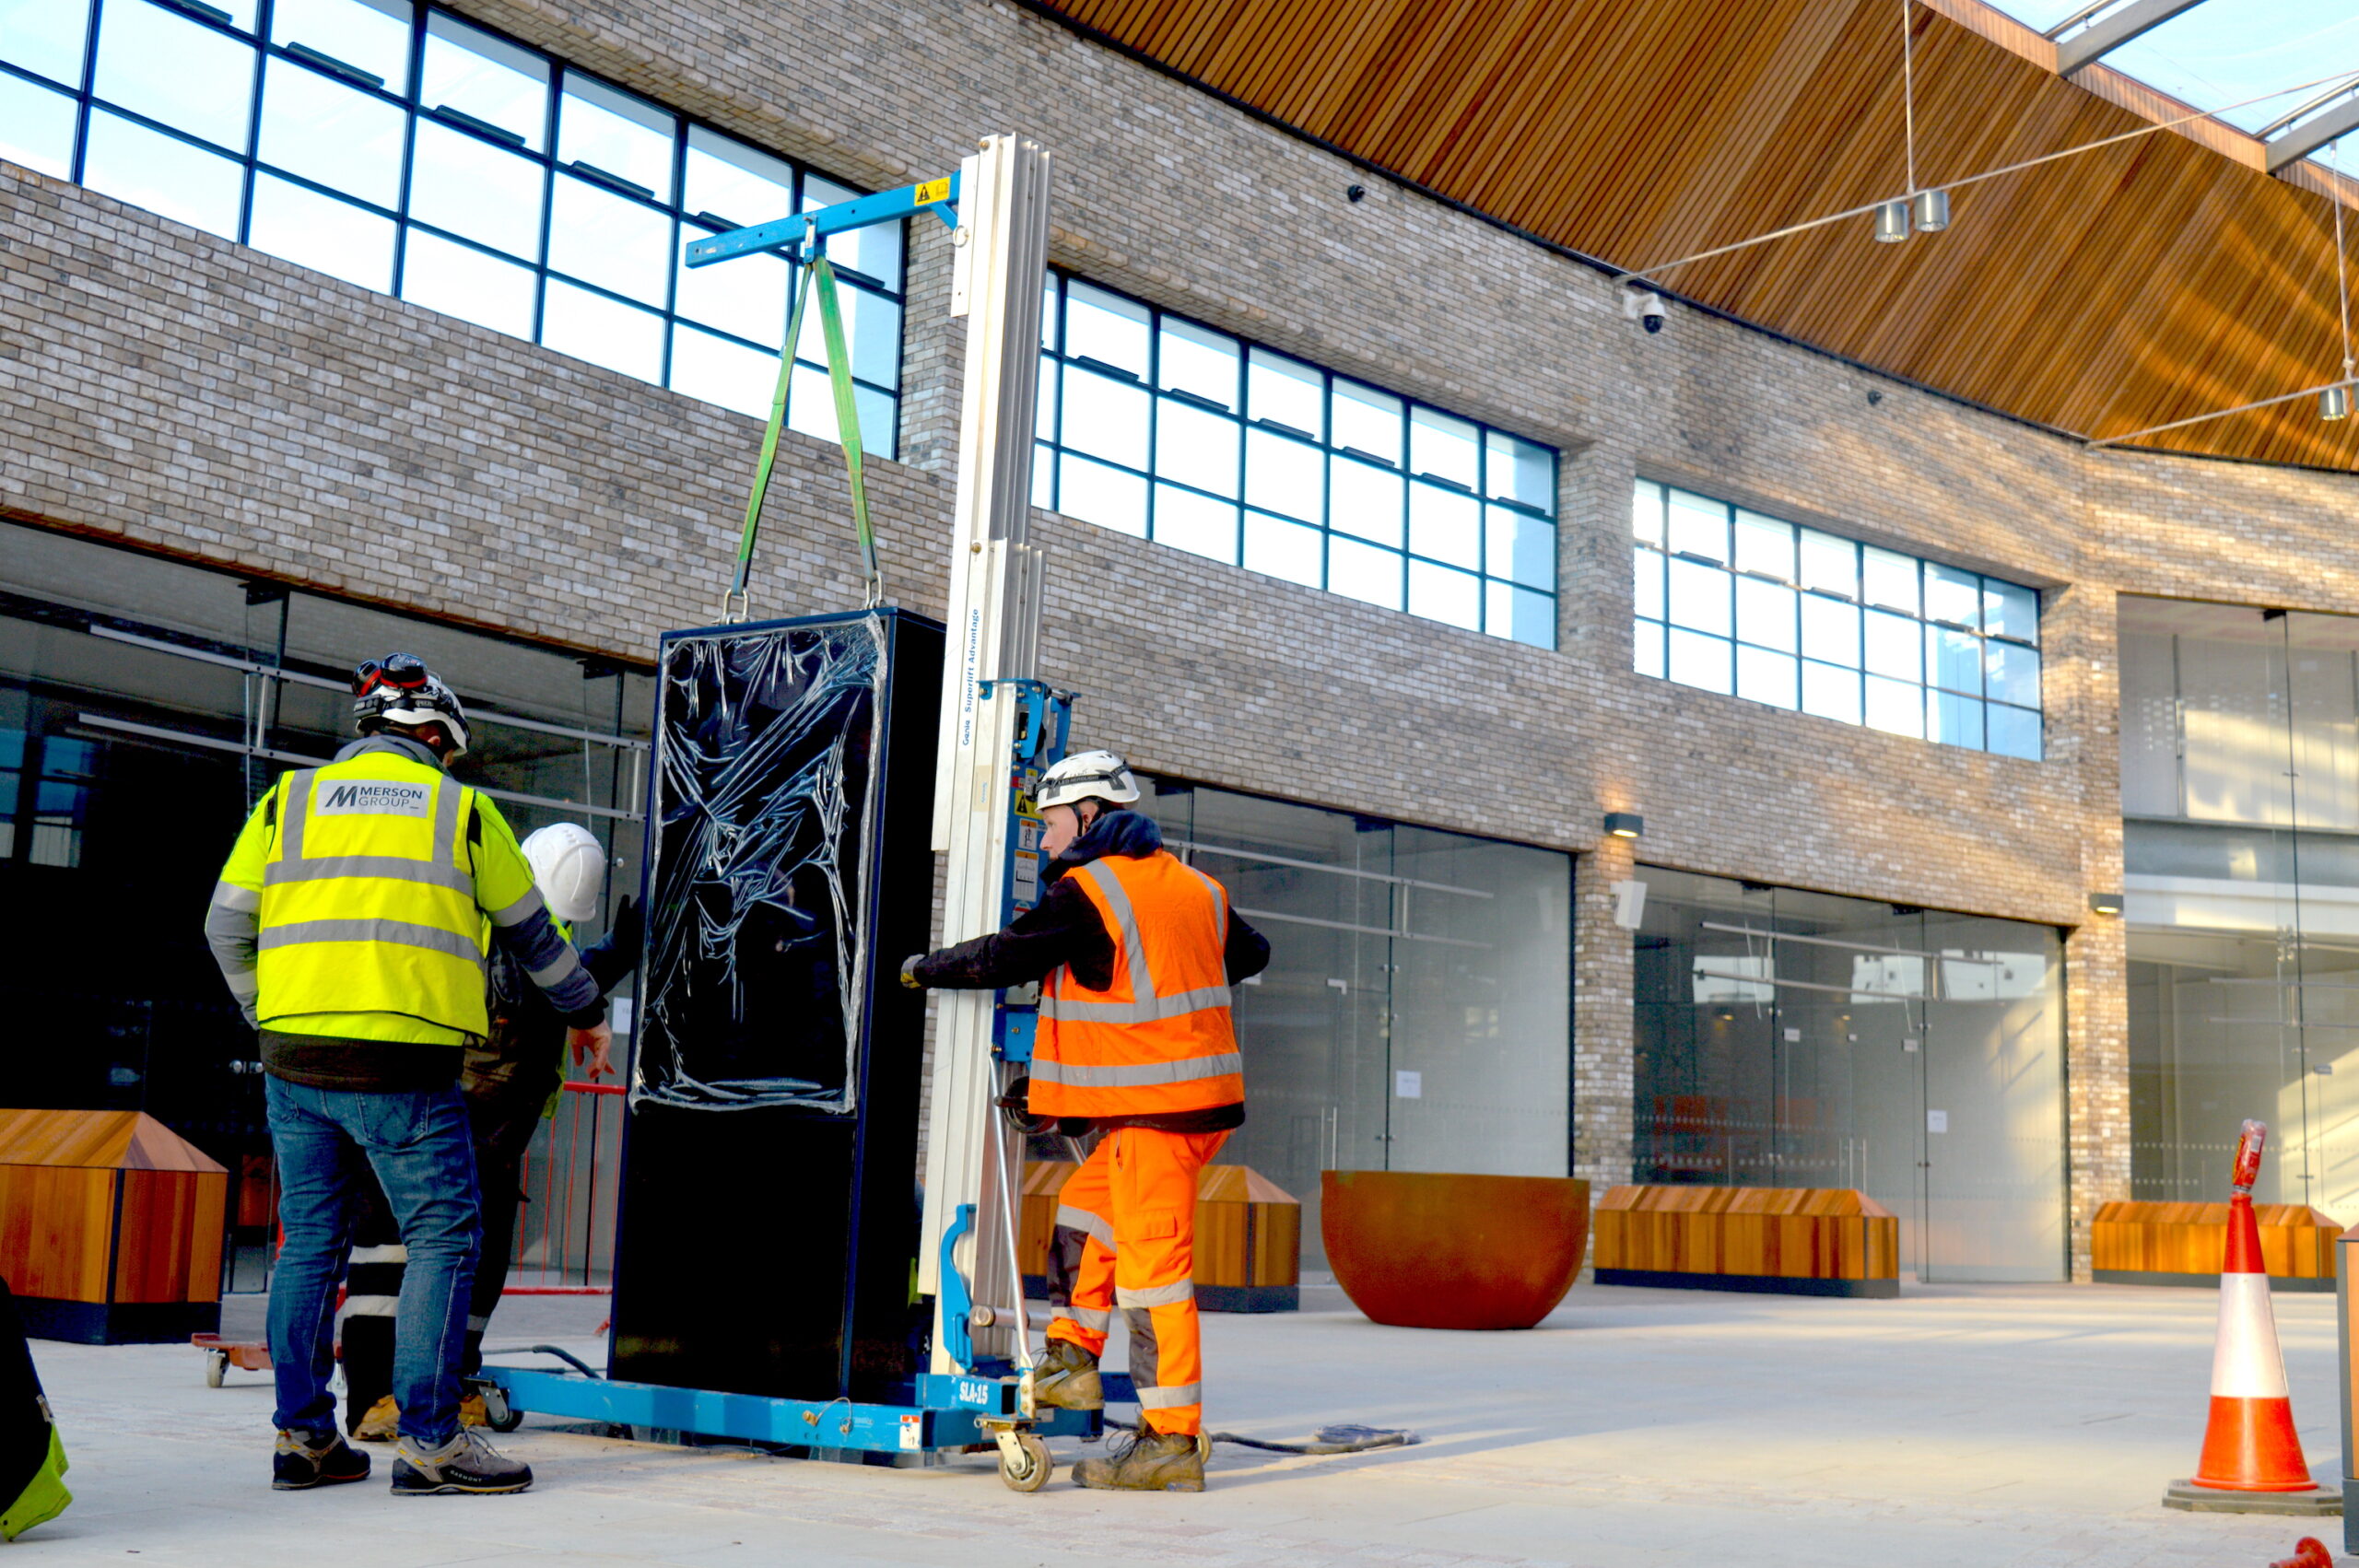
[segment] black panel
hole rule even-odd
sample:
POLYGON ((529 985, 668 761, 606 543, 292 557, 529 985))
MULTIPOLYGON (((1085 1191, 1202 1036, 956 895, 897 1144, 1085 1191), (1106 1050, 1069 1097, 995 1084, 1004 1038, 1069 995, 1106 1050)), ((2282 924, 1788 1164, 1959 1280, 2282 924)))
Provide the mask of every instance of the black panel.
POLYGON ((914 1369, 910 1287, 919 1226, 915 1162, 924 1015, 923 995, 898 985, 899 962, 929 944, 934 876, 929 839, 944 635, 938 624, 890 610, 669 634, 663 642, 650 812, 647 945, 625 1148, 612 1348, 613 1375, 653 1384, 805 1398, 866 1398, 914 1369))

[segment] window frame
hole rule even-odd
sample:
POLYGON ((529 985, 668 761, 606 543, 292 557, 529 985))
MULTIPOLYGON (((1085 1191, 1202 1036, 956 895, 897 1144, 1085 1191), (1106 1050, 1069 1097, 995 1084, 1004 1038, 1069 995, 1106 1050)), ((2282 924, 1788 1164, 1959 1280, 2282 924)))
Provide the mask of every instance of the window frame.
MULTIPOLYGON (((256 0, 250 30, 203 0, 144 0, 181 22, 205 29, 254 51, 243 146, 227 148, 96 93, 100 41, 110 6, 140 4, 142 0, 58 0, 86 6, 86 29, 77 78, 69 84, 0 59, 0 73, 69 97, 75 107, 68 179, 84 184, 93 113, 104 112, 237 165, 241 183, 231 242, 252 245, 254 193, 263 174, 393 224, 390 298, 402 300, 412 228, 499 262, 525 266, 534 275, 529 341, 542 345, 552 280, 659 318, 663 345, 654 386, 673 387, 675 334, 684 326, 777 361, 783 345, 760 343, 680 311, 679 252, 710 227, 685 205, 690 129, 749 147, 791 170, 790 212, 803 211, 813 178, 864 195, 863 188, 695 117, 428 0, 412 4, 403 81, 374 81, 372 73, 295 40, 275 43, 276 0, 256 0), (305 71, 394 110, 404 116, 395 205, 390 207, 264 159, 260 152, 268 81, 274 70, 305 71), (536 165, 541 187, 538 238, 530 255, 511 253, 411 215, 420 125, 427 123, 536 165), (539 148, 511 143, 493 125, 423 101, 425 41, 437 16, 543 62, 547 74, 539 148), (580 179, 601 193, 647 208, 668 224, 672 240, 660 305, 622 294, 550 264, 558 175, 580 179), (569 84, 578 79, 595 91, 648 105, 672 121, 669 200, 659 200, 625 179, 561 160, 562 115, 569 84)), ((907 236, 903 234, 897 277, 882 278, 839 265, 844 287, 876 297, 896 311, 890 386, 855 376, 858 386, 888 401, 892 429, 862 431, 864 446, 883 457, 898 456, 907 347, 907 236)), ((795 345, 794 365, 826 378, 825 363, 805 357, 795 345)), ((790 307, 802 274, 790 265, 786 281, 790 307)), ((752 216, 756 223, 789 214, 752 216)))
POLYGON ((1801 522, 1641 474, 1634 482, 1630 533, 1633 640, 1632 669, 1638 675, 1679 683, 1668 654, 1674 628, 1728 643, 1731 670, 1739 667, 1747 648, 1790 659, 1797 674, 1797 702, 1790 707, 1755 697, 1742 698, 1781 710, 1813 715, 1806 676, 1813 664, 1847 673, 1860 691, 1854 717, 1817 711, 1814 716, 1945 745, 1988 752, 1992 708, 2031 716, 2036 722, 2036 754, 1991 753, 2036 762, 2047 760, 2045 683, 2048 662, 2038 624, 2046 607, 2040 589, 1801 522), (1672 567, 1681 562, 1716 570, 1729 582, 1728 630, 1724 635, 1683 625, 1674 601, 1672 567), (1791 648, 1780 649, 1746 639, 1737 607, 1745 580, 1773 581, 1790 591, 1795 603, 1791 648), (1793 578, 1738 565, 1739 532, 1746 516, 1785 526, 1793 537, 1793 578), (1869 627, 1876 615, 1904 621, 1913 629, 1918 672, 1912 683, 1871 668, 1869 627), (1992 648, 2026 650, 2038 661, 2037 706, 2028 707, 1991 696, 1989 673, 1992 648), (1806 606, 1813 597, 1847 608, 1855 629, 1848 658, 1831 664, 1813 651, 1806 606), (1867 577, 1871 553, 1907 561, 1914 571, 1916 609, 1911 613, 1889 608, 1872 595, 1867 577), (1672 530, 1675 496, 1687 504, 1679 509, 1700 518, 1706 507, 1719 513, 1724 545, 1721 561, 1676 547, 1672 530), (1919 720, 1914 731, 1871 724, 1870 681, 1878 679, 1915 686, 1919 720), (1978 626, 1934 618, 1928 587, 1935 571, 1972 581, 1978 626), (2031 638, 1987 629, 1993 589, 2030 594, 2035 612, 2031 638), (1967 695, 1946 685, 1935 648, 1942 638, 1972 638, 1978 690, 1967 695), (1815 536, 1820 566, 1829 539, 1849 549, 1849 593, 1811 583, 1814 562, 1804 535, 1815 536), (1972 700, 1981 720, 1974 744, 1937 734, 1936 708, 1942 700, 1972 700), (1642 568, 1655 573, 1654 615, 1647 614, 1637 581, 1642 568), (1651 504, 1651 521, 1641 511, 1651 504))
POLYGON ((1480 419, 1425 402, 1131 296, 1066 268, 1050 267, 1044 297, 1045 320, 1036 359, 1042 379, 1056 378, 1054 403, 1035 424, 1034 505, 1060 511, 1064 498, 1062 463, 1067 454, 1141 478, 1146 489, 1139 535, 1156 544, 1156 492, 1164 486, 1236 511, 1237 548, 1228 564, 1245 567, 1248 531, 1256 517, 1317 532, 1320 560, 1317 582, 1301 584, 1367 603, 1334 587, 1333 545, 1339 538, 1399 557, 1398 612, 1485 636, 1553 650, 1557 647, 1563 576, 1552 558, 1549 589, 1534 588, 1490 560, 1491 508, 1547 523, 1553 542, 1561 538, 1562 521, 1555 506, 1562 477, 1562 451, 1480 419), (1066 443, 1067 368, 1134 384, 1145 397, 1144 470, 1066 443), (1237 494, 1227 497, 1161 471, 1162 405, 1166 403, 1233 425, 1237 435, 1237 494), (1137 374, 1071 350, 1066 311, 1075 284, 1145 310, 1145 371, 1137 374), (1318 521, 1311 521, 1257 504, 1250 497, 1253 437, 1288 443, 1317 462, 1318 521), (1333 518, 1336 464, 1354 462, 1391 476, 1402 486, 1396 544, 1336 526, 1333 518), (1167 384, 1163 359, 1168 323, 1234 345, 1234 402, 1223 410, 1182 383, 1167 384), (1316 434, 1252 412, 1253 359, 1257 351, 1317 375, 1322 428, 1316 434), (1416 550, 1412 521, 1419 486, 1471 503, 1474 568, 1416 550), (1335 408, 1339 381, 1398 402, 1399 448, 1389 459, 1337 440, 1335 408), (1470 431, 1475 480, 1471 487, 1414 467, 1420 411, 1470 431), (1491 486, 1494 456, 1494 437, 1548 454, 1551 509, 1543 511, 1491 486), (1475 627, 1409 608, 1415 565, 1472 579, 1477 604, 1475 627), (1513 636, 1517 593, 1534 595, 1547 603, 1547 642, 1534 644, 1513 636), (1504 626, 1493 627, 1495 598, 1507 606, 1504 626))

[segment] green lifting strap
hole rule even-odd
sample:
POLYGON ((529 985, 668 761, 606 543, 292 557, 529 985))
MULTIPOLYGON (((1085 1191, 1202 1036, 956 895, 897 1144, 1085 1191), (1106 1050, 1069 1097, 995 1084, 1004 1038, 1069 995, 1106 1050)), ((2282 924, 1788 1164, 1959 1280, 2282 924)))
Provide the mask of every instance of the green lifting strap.
POLYGON ((874 608, 884 602, 884 583, 865 493, 863 452, 835 271, 823 252, 806 263, 791 316, 769 420, 745 520, 734 579, 722 603, 722 621, 738 622, 749 618, 748 588, 752 559, 787 406, 791 379, 807 307, 816 287, 839 436, 847 464, 855 532, 861 551, 867 607, 874 608))

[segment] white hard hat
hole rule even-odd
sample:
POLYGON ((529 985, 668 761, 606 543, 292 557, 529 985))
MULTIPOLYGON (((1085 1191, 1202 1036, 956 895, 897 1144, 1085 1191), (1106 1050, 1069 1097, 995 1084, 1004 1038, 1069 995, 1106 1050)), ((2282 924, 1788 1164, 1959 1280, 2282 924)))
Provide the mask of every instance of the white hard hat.
POLYGON ((574 823, 560 823, 534 831, 521 845, 546 906, 557 919, 570 923, 585 920, 597 912, 604 887, 605 857, 603 848, 587 829, 574 823))
POLYGON ((1051 766, 1043 775, 1035 803, 1040 808, 1073 804, 1086 798, 1123 804, 1138 801, 1142 794, 1125 760, 1111 752, 1097 750, 1074 755, 1051 766))

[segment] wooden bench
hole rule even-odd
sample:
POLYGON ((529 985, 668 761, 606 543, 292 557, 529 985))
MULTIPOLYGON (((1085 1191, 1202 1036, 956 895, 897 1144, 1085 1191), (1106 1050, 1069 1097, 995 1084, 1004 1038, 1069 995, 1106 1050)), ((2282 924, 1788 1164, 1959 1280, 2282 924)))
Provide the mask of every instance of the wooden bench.
POLYGON ((1842 1188, 1786 1189, 1709 1186, 1622 1186, 1608 1190, 1594 1214, 1594 1278, 1598 1284, 1864 1297, 1897 1296, 1897 1218, 1860 1191, 1842 1188))
POLYGON ((227 1170, 149 1116, 135 1111, 0 1110, 0 1263, 29 1336, 97 1344, 179 1340, 219 1328, 220 1275, 229 1177, 227 1170))
MULTIPOLYGON (((2121 1201, 2103 1203, 2093 1220, 2091 1235, 2093 1276, 2099 1282, 2216 1287, 2224 1258, 2229 1203, 2121 1201)), ((2301 1205, 2255 1204, 2264 1261, 2272 1290, 2333 1292, 2336 1280, 2335 1242, 2342 1227, 2321 1211, 2301 1205)))
MULTIPOLYGON (((1199 1176, 1194 1276, 1199 1309, 1243 1314, 1299 1310, 1300 1206, 1297 1199, 1246 1166, 1215 1164, 1203 1167, 1199 1176)), ((1063 1162, 1029 1162, 1025 1165, 1019 1251, 1027 1296, 1044 1300, 1049 1250, 1059 1193, 1078 1166, 1063 1162)))

